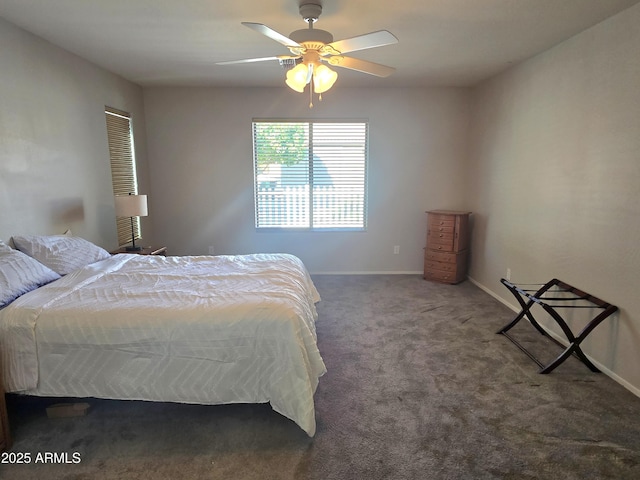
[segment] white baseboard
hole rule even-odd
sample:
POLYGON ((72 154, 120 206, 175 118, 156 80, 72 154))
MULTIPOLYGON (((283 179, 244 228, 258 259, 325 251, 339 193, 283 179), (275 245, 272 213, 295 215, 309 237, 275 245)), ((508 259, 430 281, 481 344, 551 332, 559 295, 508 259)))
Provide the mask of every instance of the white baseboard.
POLYGON ((311 275, 422 275, 424 271, 321 271, 319 272, 310 272, 311 275))
MULTIPOLYGON (((631 392, 640 398, 640 388, 631 384, 590 356, 585 353, 585 355, 600 371, 608 376, 631 392)), ((470 281, 479 288, 512 310, 516 313, 520 313, 520 308, 513 305, 508 302, 484 285, 472 278, 468 277, 469 281, 470 281)), ((568 343, 567 339, 560 336, 555 332, 542 325, 541 326, 546 332, 560 343, 566 347, 568 343)))
POLYGON ((469 281, 488 294, 512 310, 516 313, 519 313, 519 308, 512 304, 508 302, 487 287, 471 277, 467 277, 469 281))
MULTIPOLYGON (((636 387, 617 375, 617 374, 606 367, 585 353, 585 355, 600 371, 613 379, 620 384, 633 393, 640 398, 640 388, 636 387)), ((565 337, 564 339, 555 332, 548 329, 541 325, 547 332, 551 336, 563 345, 565 346, 569 345, 565 337)))

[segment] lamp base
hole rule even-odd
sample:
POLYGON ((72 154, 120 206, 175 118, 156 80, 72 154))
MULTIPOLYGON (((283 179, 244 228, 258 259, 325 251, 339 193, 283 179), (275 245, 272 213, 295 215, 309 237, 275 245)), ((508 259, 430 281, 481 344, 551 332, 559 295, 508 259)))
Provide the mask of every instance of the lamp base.
POLYGON ((141 251, 142 249, 142 247, 138 246, 128 246, 124 248, 126 248, 126 251, 134 252, 141 251))

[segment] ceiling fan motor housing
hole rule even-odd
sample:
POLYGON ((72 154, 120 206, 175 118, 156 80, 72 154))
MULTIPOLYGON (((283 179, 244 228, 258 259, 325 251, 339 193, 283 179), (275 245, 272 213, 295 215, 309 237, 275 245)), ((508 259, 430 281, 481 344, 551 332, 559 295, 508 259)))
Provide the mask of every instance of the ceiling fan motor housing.
POLYGON ((313 23, 318 20, 322 12, 322 5, 314 3, 307 3, 299 5, 299 12, 303 19, 308 23, 313 23))
POLYGON ((305 29, 297 30, 293 32, 288 37, 300 44, 307 43, 319 43, 325 45, 333 42, 333 35, 329 32, 324 30, 318 29, 305 29))
POLYGON ((299 12, 303 19, 309 24, 309 28, 294 31, 289 36, 289 38, 302 45, 308 50, 320 50, 323 46, 333 42, 333 35, 327 31, 313 28, 313 23, 317 21, 322 12, 322 4, 313 3, 303 3, 299 5, 299 12))

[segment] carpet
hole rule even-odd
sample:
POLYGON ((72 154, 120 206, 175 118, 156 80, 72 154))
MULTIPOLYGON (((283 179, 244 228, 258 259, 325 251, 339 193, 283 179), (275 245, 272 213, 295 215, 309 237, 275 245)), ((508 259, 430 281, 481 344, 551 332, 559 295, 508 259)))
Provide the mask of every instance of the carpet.
MULTIPOLYGON (((85 399, 91 406, 85 417, 47 418, 45 408, 62 400, 8 395, 8 407, 14 441, 10 454, 30 454, 31 464, 0 463, 0 478, 5 479, 363 479, 567 479, 640 479, 640 399, 605 375, 592 373, 573 356, 549 375, 539 375, 537 365, 501 335, 494 333, 514 316, 513 312, 468 281, 454 286, 427 282, 417 275, 324 275, 313 277, 322 299, 318 306, 318 343, 328 370, 316 391, 317 434, 311 439, 291 421, 272 411, 269 405, 235 405, 211 406, 85 399), (35 462, 36 455, 48 452, 69 456, 50 457, 56 462, 35 462)), ((559 347, 543 338, 525 321, 510 332, 546 362, 560 353, 559 347)))

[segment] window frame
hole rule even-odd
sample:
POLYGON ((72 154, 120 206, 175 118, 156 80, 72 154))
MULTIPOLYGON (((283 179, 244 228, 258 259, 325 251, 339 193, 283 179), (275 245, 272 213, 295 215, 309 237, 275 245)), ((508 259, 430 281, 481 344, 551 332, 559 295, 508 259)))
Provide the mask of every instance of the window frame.
MULTIPOLYGON (((137 195, 139 191, 136 163, 134 138, 131 114, 105 105, 105 117, 107 132, 113 192, 114 196, 132 194, 137 195)), ((116 225, 119 248, 132 242, 131 221, 130 217, 116 217, 116 225)), ((140 240, 142 236, 140 217, 133 217, 134 240, 140 240)))
POLYGON ((361 118, 339 119, 318 119, 298 118, 294 119, 280 118, 253 118, 252 123, 253 170, 254 194, 254 229, 258 232, 366 232, 368 227, 368 196, 369 146, 369 120, 361 118), (308 199, 309 205, 309 226, 259 226, 259 210, 258 193, 259 189, 258 170, 256 150, 256 131, 254 126, 259 123, 298 123, 307 124, 309 140, 307 157, 308 161, 308 177, 309 195, 308 199), (362 124, 364 131, 363 150, 364 162, 362 174, 362 226, 314 226, 314 200, 313 185, 314 157, 313 124, 362 124))

